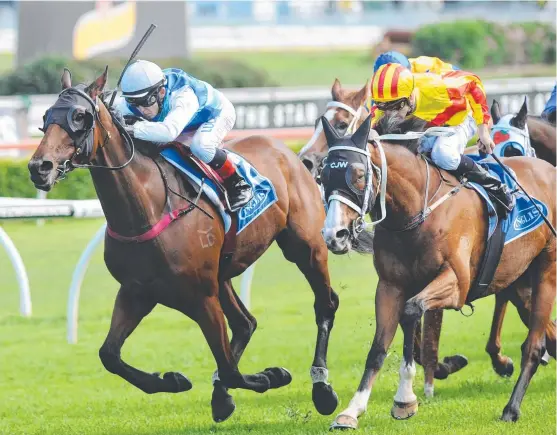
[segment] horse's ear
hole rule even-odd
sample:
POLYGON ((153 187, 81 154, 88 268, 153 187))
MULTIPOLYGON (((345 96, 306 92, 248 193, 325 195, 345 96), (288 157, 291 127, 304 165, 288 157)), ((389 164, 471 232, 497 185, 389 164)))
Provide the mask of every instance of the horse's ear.
POLYGON ((494 99, 491 108, 491 115, 493 119, 494 124, 497 124, 500 120, 502 116, 501 115, 500 107, 498 101, 494 99))
POLYGON ((341 101, 342 97, 342 89, 340 81, 336 77, 331 91, 333 101, 341 101))
POLYGON ((526 124, 527 118, 527 98, 525 97, 524 101, 518 113, 515 117, 515 121, 518 128, 524 129, 526 124))
POLYGON ((92 83, 88 86, 87 90, 90 96, 94 99, 102 92, 107 81, 108 68, 108 64, 105 68, 104 72, 92 83))
POLYGON ((354 95, 353 100, 355 106, 358 107, 365 104, 368 100, 370 96, 369 85, 369 81, 366 81, 366 83, 363 88, 354 95))
POLYGON ((357 147, 365 150, 367 147, 367 143, 371 127, 371 115, 369 115, 352 136, 351 139, 352 141, 357 147))
POLYGON ((61 82, 62 90, 70 88, 72 86, 71 81, 71 74, 69 70, 70 69, 64 68, 64 70, 60 80, 61 82))
POLYGON ((330 146, 340 139, 339 135, 337 133, 334 128, 333 128, 329 122, 326 117, 322 116, 321 120, 325 134, 328 146, 330 146))

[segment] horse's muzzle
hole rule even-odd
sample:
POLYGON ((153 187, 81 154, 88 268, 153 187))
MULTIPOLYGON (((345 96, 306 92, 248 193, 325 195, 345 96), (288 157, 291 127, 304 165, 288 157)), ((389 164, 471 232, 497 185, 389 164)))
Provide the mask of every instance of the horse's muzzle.
POLYGON ((350 232, 347 228, 343 227, 337 227, 329 229, 325 227, 322 231, 322 235, 325 242, 328 248, 331 252, 335 254, 340 255, 347 253, 350 249, 351 244, 350 239, 350 232))
POLYGON ((54 163, 50 160, 39 158, 32 158, 28 164, 28 168, 31 180, 37 189, 49 191, 56 180, 57 174, 54 163))

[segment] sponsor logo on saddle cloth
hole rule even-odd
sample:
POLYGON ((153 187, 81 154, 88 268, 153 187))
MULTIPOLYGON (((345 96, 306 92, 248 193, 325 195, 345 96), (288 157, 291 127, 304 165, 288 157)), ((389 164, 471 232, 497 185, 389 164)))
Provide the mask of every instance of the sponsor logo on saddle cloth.
MULTIPOLYGON (((534 230, 544 223, 542 216, 538 210, 527 197, 519 190, 515 194, 516 204, 512 212, 506 218, 502 225, 502 229, 505 234, 505 245, 525 235, 534 230)), ((482 160, 477 156, 470 156, 476 160, 485 167, 487 166, 491 174, 496 176, 500 179, 513 191, 517 189, 517 185, 503 170, 495 161, 490 158, 482 160)), ((494 231, 498 221, 498 217, 495 211, 495 207, 491 199, 480 185, 474 183, 470 183, 485 201, 488 208, 489 224, 488 238, 490 238, 494 231)), ((534 201, 542 211, 545 216, 548 217, 548 208, 545 203, 533 198, 534 201)), ((512 169, 508 167, 513 174, 516 178, 516 175, 512 169)))
MULTIPOLYGON (((252 187, 254 194, 250 202, 237 212, 237 232, 238 234, 248 226, 278 199, 275 189, 270 180, 262 175, 248 162, 241 156, 230 151, 227 151, 233 161, 236 165, 240 174, 244 177, 247 183, 252 187)), ((231 226, 231 217, 219 198, 218 190, 211 180, 207 180, 198 168, 194 167, 188 162, 184 161, 181 155, 173 148, 166 148, 160 154, 171 164, 177 168, 191 180, 195 185, 200 186, 203 178, 203 191, 219 211, 225 227, 225 232, 228 232, 231 226)))

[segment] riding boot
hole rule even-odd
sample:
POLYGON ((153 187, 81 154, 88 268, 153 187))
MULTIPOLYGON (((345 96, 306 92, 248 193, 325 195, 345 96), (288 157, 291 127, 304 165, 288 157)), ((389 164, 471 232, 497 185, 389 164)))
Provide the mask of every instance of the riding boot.
POLYGON ((208 163, 219 174, 223 180, 223 185, 227 192, 230 210, 233 212, 238 210, 248 203, 253 198, 253 191, 251 187, 246 181, 238 172, 236 166, 225 151, 221 149, 217 149, 215 156, 212 161, 208 163))
POLYGON ((459 178, 466 177, 468 181, 480 184, 489 193, 509 212, 514 208, 515 200, 508 187, 497 178, 493 176, 485 169, 468 156, 462 154, 460 163, 457 169, 453 171, 453 174, 459 178))

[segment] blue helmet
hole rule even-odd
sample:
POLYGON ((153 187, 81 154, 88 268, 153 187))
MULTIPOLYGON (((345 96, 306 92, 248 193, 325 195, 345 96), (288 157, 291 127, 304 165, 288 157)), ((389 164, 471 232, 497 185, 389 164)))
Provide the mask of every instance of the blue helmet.
POLYGON ((374 66, 374 73, 383 65, 390 63, 394 63, 402 65, 411 71, 411 66, 409 61, 407 57, 401 53, 396 51, 389 51, 379 55, 376 60, 374 66))

